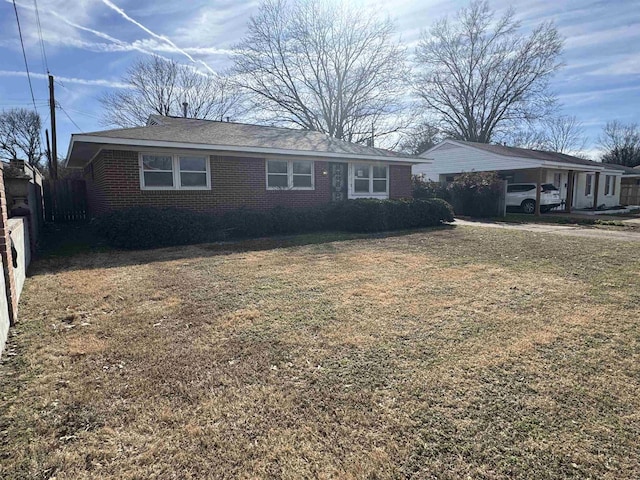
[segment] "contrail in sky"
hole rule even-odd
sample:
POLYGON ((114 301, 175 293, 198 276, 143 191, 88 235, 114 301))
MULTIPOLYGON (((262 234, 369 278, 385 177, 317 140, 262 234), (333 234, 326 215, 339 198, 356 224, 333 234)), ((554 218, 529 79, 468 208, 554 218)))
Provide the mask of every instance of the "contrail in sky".
POLYGON ((132 18, 122 9, 109 0, 101 0, 104 4, 115 11, 128 21, 137 26, 150 35, 169 44, 177 51, 181 53, 191 60, 194 63, 200 63, 215 76, 216 72, 207 64, 201 60, 197 60, 184 50, 176 45, 175 43, 165 36, 157 34, 139 22, 132 18))
MULTIPOLYGON (((96 86, 127 89, 128 88, 132 88, 127 84, 122 82, 99 79, 86 79, 71 77, 56 76, 57 80, 64 83, 70 83, 91 86, 96 86)), ((18 77, 26 77, 27 73, 24 71, 16 71, 0 70, 0 76, 18 77)), ((49 77, 43 73, 31 72, 31 76, 37 78, 46 79, 49 77)))

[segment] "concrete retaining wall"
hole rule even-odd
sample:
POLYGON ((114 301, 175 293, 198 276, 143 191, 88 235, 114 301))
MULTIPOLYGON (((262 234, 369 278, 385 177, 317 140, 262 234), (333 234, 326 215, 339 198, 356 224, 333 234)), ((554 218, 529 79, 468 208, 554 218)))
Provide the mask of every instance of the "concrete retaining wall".
POLYGON ((31 251, 28 225, 28 221, 26 217, 13 217, 8 220, 9 229, 12 242, 17 254, 14 264, 13 270, 16 287, 16 292, 19 300, 26 277, 26 272, 31 260, 31 251))
MULTIPOLYGON (((8 334, 10 323, 9 310, 8 306, 7 297, 4 293, 6 291, 4 275, 0 275, 0 356, 4 349, 8 334)), ((0 257, 0 266, 2 266, 2 260, 0 257)))
POLYGON ((9 327, 14 323, 17 316, 17 305, 25 282, 27 270, 31 260, 31 244, 29 234, 29 221, 27 217, 14 217, 6 220, 6 228, 9 232, 10 239, 9 246, 10 253, 5 260, 0 256, 0 262, 4 275, 0 275, 0 355, 2 354, 7 338, 9 327), (5 268, 5 261, 10 261, 9 268, 5 268), (7 274, 11 276, 7 287, 7 274))

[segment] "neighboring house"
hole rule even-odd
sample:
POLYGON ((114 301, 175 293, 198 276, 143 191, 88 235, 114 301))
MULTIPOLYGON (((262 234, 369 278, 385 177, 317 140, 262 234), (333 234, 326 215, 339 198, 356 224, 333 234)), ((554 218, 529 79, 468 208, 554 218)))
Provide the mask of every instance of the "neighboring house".
POLYGON ((415 157, 339 140, 318 132, 226 122, 160 116, 152 115, 146 126, 72 135, 65 166, 83 169, 91 215, 97 215, 111 210, 137 206, 169 206, 218 213, 243 207, 262 210, 277 206, 308 207, 341 200, 361 198, 395 199, 411 197, 411 165, 424 161, 415 157))
POLYGON ((528 183, 553 184, 559 189, 563 206, 567 210, 574 208, 583 209, 603 206, 612 207, 620 204, 621 180, 623 172, 615 166, 583 159, 559 153, 453 140, 445 140, 419 156, 433 163, 413 166, 413 173, 434 181, 447 182, 452 181, 457 174, 474 171, 495 171, 510 183, 528 183))
POLYGON ((640 205, 640 169, 637 167, 629 167, 620 165, 608 164, 609 167, 623 171, 621 182, 621 190, 620 197, 622 205, 633 205, 635 206, 640 205))

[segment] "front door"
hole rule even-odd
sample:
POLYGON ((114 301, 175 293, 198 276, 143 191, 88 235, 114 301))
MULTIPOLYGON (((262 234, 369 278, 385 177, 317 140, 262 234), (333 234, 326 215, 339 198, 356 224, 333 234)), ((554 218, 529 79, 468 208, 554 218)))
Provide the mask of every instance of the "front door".
POLYGON ((329 171, 331 186, 331 201, 338 202, 347 200, 348 194, 348 163, 333 163, 333 162, 329 164, 329 171))

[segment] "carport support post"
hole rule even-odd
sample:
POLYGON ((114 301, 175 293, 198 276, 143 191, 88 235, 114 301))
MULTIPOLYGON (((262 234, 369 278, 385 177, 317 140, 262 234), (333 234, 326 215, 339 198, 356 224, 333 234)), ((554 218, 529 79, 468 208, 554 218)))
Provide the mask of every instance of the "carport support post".
POLYGON ((535 212, 535 216, 540 216, 541 208, 540 209, 541 194, 541 190, 543 174, 543 169, 539 167, 538 172, 538 176, 536 193, 535 212))
POLYGON ((568 174, 567 191, 565 203, 565 213, 571 213, 571 208, 573 200, 574 180, 574 171, 569 169, 568 174))
POLYGON ((594 196, 593 211, 597 210, 598 206, 598 198, 599 188, 600 172, 595 172, 595 179, 594 192, 594 196))

